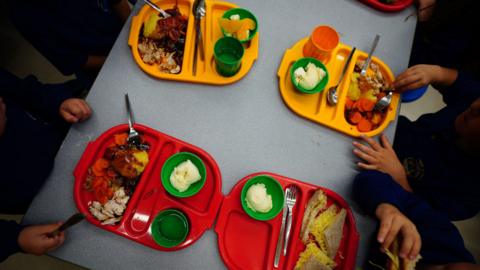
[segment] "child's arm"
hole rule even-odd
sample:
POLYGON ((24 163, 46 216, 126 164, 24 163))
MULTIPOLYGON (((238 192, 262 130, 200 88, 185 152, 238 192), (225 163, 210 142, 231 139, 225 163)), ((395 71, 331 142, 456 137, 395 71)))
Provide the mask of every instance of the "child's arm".
POLYGON ((394 87, 396 91, 403 92, 411 90, 427 85, 432 84, 436 88, 442 89, 451 86, 456 80, 458 75, 458 71, 451 69, 442 67, 437 65, 432 65, 421 64, 410 67, 406 70, 397 77, 394 83, 394 87))

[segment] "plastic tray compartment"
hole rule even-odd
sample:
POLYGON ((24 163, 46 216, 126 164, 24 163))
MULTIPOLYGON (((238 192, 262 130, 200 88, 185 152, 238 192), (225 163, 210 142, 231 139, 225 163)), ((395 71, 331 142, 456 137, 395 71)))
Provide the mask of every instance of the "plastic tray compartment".
MULTIPOLYGON (((183 0, 178 0, 178 6, 181 12, 184 16, 188 16, 188 23, 184 54, 181 73, 177 74, 172 74, 161 72, 157 65, 149 65, 144 63, 138 51, 138 41, 143 22, 147 20, 152 13, 157 12, 147 5, 144 6, 137 15, 132 18, 132 22, 128 44, 130 45, 134 59, 141 69, 148 74, 156 78, 189 82, 220 85, 233 83, 239 80, 247 74, 253 65, 258 56, 259 36, 258 30, 255 37, 246 45, 241 67, 236 75, 229 77, 224 77, 216 72, 213 50, 216 41, 223 36, 219 22, 224 12, 232 8, 236 8, 236 5, 226 2, 206 0, 206 14, 201 23, 202 38, 204 42, 205 60, 201 60, 198 52, 197 67, 197 71, 195 77, 192 71, 193 63, 195 36, 194 16, 192 13, 193 1, 183 0)), ((157 5, 164 9, 169 9, 173 8, 175 4, 175 0, 165 0, 156 2, 157 5)))
POLYGON ((108 130, 88 145, 74 171, 75 182, 74 187, 74 193, 75 201, 79 210, 86 215, 89 222, 99 227, 158 250, 171 251, 184 248, 192 244, 201 237, 204 231, 212 227, 223 198, 221 191, 221 175, 218 166, 213 158, 205 151, 197 147, 142 125, 135 125, 135 129, 142 134, 151 146, 149 153, 149 162, 128 204, 121 221, 114 225, 103 225, 91 215, 88 209, 88 203, 93 200, 93 194, 84 188, 88 168, 99 158, 103 155, 105 150, 113 141, 113 135, 124 132, 128 132, 128 125, 119 125, 108 130), (201 158, 206 166, 207 176, 204 187, 196 194, 187 198, 177 198, 168 194, 162 185, 160 175, 163 164, 170 156, 179 152, 192 152, 201 158), (170 248, 161 247, 153 240, 150 225, 157 214, 161 211, 169 208, 178 209, 186 215, 190 225, 186 240, 177 246, 170 248))
MULTIPOLYGON (((291 81, 290 74, 290 70, 294 62, 303 57, 303 47, 309 38, 305 38, 297 42, 292 48, 287 49, 278 70, 279 84, 280 93, 284 101, 289 108, 300 116, 344 133, 351 136, 357 137, 363 134, 370 136, 374 136, 382 132, 396 116, 400 95, 395 93, 381 125, 377 128, 368 132, 362 133, 357 130, 357 127, 348 123, 345 117, 345 104, 352 73, 356 62, 367 58, 367 53, 357 50, 351 61, 347 72, 337 90, 338 102, 336 106, 330 106, 327 101, 327 97, 328 89, 337 84, 344 65, 352 48, 344 44, 340 43, 330 56, 324 63, 327 68, 329 75, 329 81, 324 90, 319 93, 313 94, 304 94, 297 91, 291 81)), ((389 82, 393 82, 394 76, 388 66, 376 57, 372 57, 372 63, 377 64, 389 82)))
POLYGON ((323 190, 328 197, 328 205, 334 203, 347 210, 347 216, 343 232, 342 242, 335 260, 338 265, 336 269, 347 270, 354 269, 359 237, 356 227, 354 218, 348 204, 337 194, 327 189, 272 173, 262 172, 249 175, 239 181, 225 198, 221 208, 215 229, 218 236, 218 244, 221 256, 228 269, 246 269, 250 270, 263 269, 274 269, 274 263, 275 251, 281 225, 282 211, 274 219, 267 221, 261 221, 253 219, 244 212, 240 200, 241 191, 244 185, 249 179, 258 175, 267 175, 276 179, 282 186, 284 190, 289 186, 295 185, 298 189, 297 202, 293 209, 293 217, 291 233, 287 254, 281 257, 278 269, 293 269, 300 254, 305 248, 299 237, 305 208, 309 198, 319 188, 323 190))

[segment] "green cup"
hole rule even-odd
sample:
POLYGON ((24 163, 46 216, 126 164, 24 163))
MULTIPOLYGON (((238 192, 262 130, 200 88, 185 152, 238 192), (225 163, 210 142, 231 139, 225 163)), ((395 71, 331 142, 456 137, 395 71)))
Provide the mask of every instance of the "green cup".
POLYGON ((244 48, 240 41, 232 37, 222 37, 215 43, 214 50, 214 55, 216 64, 216 68, 218 73, 223 76, 229 77, 235 75, 239 70, 241 66, 241 61, 243 57, 244 52, 244 48))
POLYGON ((151 230, 153 238, 157 244, 164 247, 169 248, 176 246, 183 242, 188 234, 189 230, 189 223, 186 217, 182 212, 175 209, 167 209, 160 212, 155 218, 151 225, 151 230))

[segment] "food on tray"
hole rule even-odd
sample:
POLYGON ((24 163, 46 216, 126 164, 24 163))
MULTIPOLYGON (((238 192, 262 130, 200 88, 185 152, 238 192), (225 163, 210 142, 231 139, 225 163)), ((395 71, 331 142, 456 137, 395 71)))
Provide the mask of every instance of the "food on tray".
POLYGON ((312 195, 307 204, 302 223, 301 232, 301 239, 303 243, 307 242, 309 235, 309 230, 310 232, 309 226, 313 221, 320 211, 326 207, 327 199, 326 195, 323 191, 319 189, 312 195))
POLYGON ((272 200, 272 196, 268 194, 264 183, 258 183, 249 187, 246 194, 245 200, 249 208, 256 212, 265 213, 269 212, 273 208, 272 200))
POLYGON ((416 259, 412 260, 410 260, 406 258, 404 259, 399 257, 400 246, 398 238, 396 238, 392 244, 391 243, 390 249, 385 249, 385 253, 388 257, 387 265, 386 266, 386 270, 415 270, 416 265, 418 261, 422 258, 420 255, 417 255, 416 259))
POLYGON ((305 68, 301 67, 297 68, 294 72, 295 80, 296 83, 306 90, 311 90, 315 88, 321 81, 324 77, 325 77, 326 73, 324 70, 312 63, 308 63, 308 64, 305 68))
POLYGON ((128 201, 141 175, 149 161, 148 155, 149 145, 142 139, 139 145, 131 145, 127 143, 128 134, 123 133, 114 135, 114 142, 107 147, 102 157, 96 160, 94 164, 88 169, 87 178, 84 186, 86 190, 92 192, 94 196, 94 200, 89 202, 89 209, 92 215, 106 225, 114 224, 120 220, 126 207, 128 201))
POLYGON ((335 268, 335 262, 331 259, 323 252, 319 248, 315 243, 311 242, 311 243, 307 244, 305 249, 300 255, 295 266, 295 270, 329 270, 335 268))
POLYGON ((249 18, 240 19, 240 16, 237 14, 232 14, 229 19, 225 18, 220 18, 219 21, 221 27, 224 31, 226 36, 231 36, 240 40, 244 40, 248 39, 251 30, 254 30, 256 27, 256 22, 249 18))
POLYGON ((120 187, 114 194, 112 198, 102 205, 101 203, 97 201, 89 202, 89 210, 94 217, 101 221, 102 221, 102 225, 112 225, 121 220, 123 213, 126 208, 126 205, 130 197, 126 195, 123 187, 120 187))
POLYGON ((308 201, 302 223, 300 238, 306 246, 305 250, 301 252, 295 266, 296 270, 320 269, 329 270, 336 268, 335 258, 342 238, 346 215, 346 210, 333 204, 326 208, 327 198, 323 191, 317 190, 308 201))
POLYGON ((377 64, 371 63, 370 68, 366 76, 361 76, 360 72, 363 62, 357 62, 350 83, 345 104, 345 117, 350 124, 355 125, 360 132, 367 132, 376 129, 382 123, 386 113, 384 112, 373 111, 376 102, 386 95, 386 94, 391 88, 389 83, 387 82, 377 64))
POLYGON ((112 167, 122 176, 126 178, 131 179, 138 177, 144 170, 148 162, 148 154, 146 151, 135 149, 118 149, 115 154, 113 159, 111 162, 112 167))
POLYGON ((170 176, 170 181, 173 187, 179 191, 179 192, 183 192, 187 190, 192 184, 201 180, 201 176, 199 171, 197 167, 189 160, 180 163, 177 167, 176 166, 170 176))
POLYGON ((146 64, 155 64, 159 66, 160 71, 167 73, 171 73, 175 74, 180 72, 183 59, 188 19, 180 13, 177 5, 172 9, 165 10, 167 13, 171 15, 171 17, 165 18, 159 16, 158 14, 152 13, 148 19, 143 23, 143 29, 139 38, 138 50, 143 60, 146 64))

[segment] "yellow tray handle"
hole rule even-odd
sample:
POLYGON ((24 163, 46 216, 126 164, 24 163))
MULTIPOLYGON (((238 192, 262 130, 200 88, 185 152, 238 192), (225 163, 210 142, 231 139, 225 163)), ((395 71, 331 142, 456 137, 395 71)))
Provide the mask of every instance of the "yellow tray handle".
POLYGON ((132 17, 131 28, 130 34, 129 35, 128 42, 129 46, 133 46, 137 40, 139 35, 138 31, 136 31, 136 29, 140 29, 142 27, 138 27, 138 24, 141 23, 140 20, 140 16, 138 15, 132 17))
POLYGON ((295 60, 293 59, 291 59, 292 50, 288 49, 287 49, 284 54, 283 59, 279 67, 277 74, 279 78, 282 78, 286 74, 288 69, 293 62, 295 62, 295 60))

